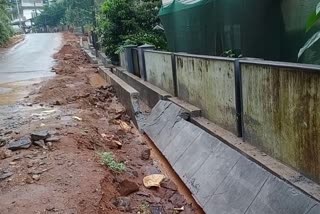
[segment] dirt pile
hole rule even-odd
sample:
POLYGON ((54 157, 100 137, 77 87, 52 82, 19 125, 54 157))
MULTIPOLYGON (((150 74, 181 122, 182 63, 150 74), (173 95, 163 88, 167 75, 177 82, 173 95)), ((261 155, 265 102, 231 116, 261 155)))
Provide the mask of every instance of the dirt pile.
POLYGON ((188 203, 177 190, 176 186, 166 175, 159 187, 146 188, 143 183, 144 177, 154 174, 164 174, 159 167, 158 162, 150 157, 150 149, 147 145, 145 140, 133 125, 124 108, 118 101, 113 90, 97 73, 97 65, 89 63, 79 46, 77 38, 71 34, 65 34, 66 45, 54 56, 58 61, 53 70, 58 74, 53 79, 34 86, 36 90, 25 101, 32 104, 24 107, 31 113, 24 116, 20 125, 9 134, 12 139, 16 140, 35 131, 50 130, 54 132, 54 136, 59 136, 59 141, 53 142, 51 148, 47 149, 40 146, 32 145, 27 149, 15 151, 10 154, 2 146, 0 154, 3 159, 0 163, 0 188, 0 213, 110 213, 114 214, 126 212, 131 213, 151 214, 170 213, 201 213, 188 203))

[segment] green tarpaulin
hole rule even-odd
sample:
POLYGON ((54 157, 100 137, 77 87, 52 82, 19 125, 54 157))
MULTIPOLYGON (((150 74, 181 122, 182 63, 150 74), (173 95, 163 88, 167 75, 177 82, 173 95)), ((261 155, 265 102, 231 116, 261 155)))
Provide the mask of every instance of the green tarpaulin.
MULTIPOLYGON (((197 54, 220 55, 224 52, 230 50, 238 56, 262 58, 264 59, 296 62, 298 52, 312 32, 307 35, 305 33, 305 27, 308 17, 314 9, 319 0, 209 0, 174 0, 170 3, 163 5, 160 12, 160 16, 168 41, 170 50, 176 52, 184 52, 197 54)), ((317 44, 307 52, 300 61, 303 62, 320 64, 320 45, 317 44)))

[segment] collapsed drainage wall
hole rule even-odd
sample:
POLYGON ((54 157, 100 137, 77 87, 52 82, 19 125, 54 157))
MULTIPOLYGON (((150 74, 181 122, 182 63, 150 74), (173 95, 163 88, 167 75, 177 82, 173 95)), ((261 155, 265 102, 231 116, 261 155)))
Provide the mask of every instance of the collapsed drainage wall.
POLYGON ((293 187, 264 169, 238 152, 196 126, 183 119, 186 116, 184 110, 169 101, 160 101, 153 109, 148 119, 144 128, 145 132, 167 159, 177 173, 191 191, 198 202, 208 214, 236 213, 285 214, 320 214, 320 206, 318 202, 293 187))
MULTIPOLYGON (((315 200, 308 195, 263 168, 250 159, 206 132, 202 129, 185 120, 191 116, 185 110, 169 101, 159 101, 152 110, 151 114, 142 122, 138 119, 137 126, 142 129, 156 145, 169 162, 173 168, 186 185, 191 191, 194 197, 207 213, 263 213, 273 213, 320 214, 320 207, 319 202, 315 200)), ((134 121, 140 114, 139 109, 130 104, 136 97, 139 101, 139 93, 107 69, 100 67, 100 72, 102 76, 114 86, 120 100, 127 109, 134 121)))
POLYGON ((155 106, 159 100, 166 99, 172 96, 168 93, 156 87, 149 83, 144 81, 138 77, 128 72, 120 67, 117 67, 113 69, 114 74, 115 74, 138 91, 139 91, 141 99, 151 108, 155 106))
MULTIPOLYGON (((171 53, 148 50, 143 50, 144 64, 133 65, 141 62, 133 60, 131 66, 142 68, 139 75, 145 78, 146 82, 151 83, 164 90, 172 91, 174 89, 174 96, 201 109, 201 116, 240 137, 246 142, 258 148, 272 157, 293 168, 320 185, 320 148, 318 144, 320 137, 320 116, 318 108, 320 101, 320 66, 268 61, 256 59, 239 59, 186 54, 182 53, 171 53)), ((140 93, 146 93, 142 90, 136 88, 140 93)), ((144 101, 151 98, 143 96, 144 101)), ((124 61, 131 61, 124 57, 124 61)), ((143 80, 136 76, 137 80, 143 80)))
POLYGON ((140 126, 139 121, 140 110, 139 105, 139 92, 137 91, 129 85, 112 73, 109 70, 102 66, 99 66, 99 72, 102 77, 109 83, 114 87, 117 96, 119 100, 126 109, 128 114, 131 118, 134 124, 138 127, 140 126))

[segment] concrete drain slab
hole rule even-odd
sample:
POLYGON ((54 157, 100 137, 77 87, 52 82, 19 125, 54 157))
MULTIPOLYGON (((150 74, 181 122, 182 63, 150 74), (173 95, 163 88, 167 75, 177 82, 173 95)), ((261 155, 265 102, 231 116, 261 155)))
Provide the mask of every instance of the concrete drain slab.
POLYGON ((320 207, 319 202, 277 177, 240 153, 198 127, 185 120, 187 117, 186 113, 183 109, 169 101, 159 101, 152 111, 144 127, 144 131, 156 145, 169 162, 173 168, 193 194, 195 198, 207 214, 242 214, 247 213, 258 214, 320 214, 320 207))

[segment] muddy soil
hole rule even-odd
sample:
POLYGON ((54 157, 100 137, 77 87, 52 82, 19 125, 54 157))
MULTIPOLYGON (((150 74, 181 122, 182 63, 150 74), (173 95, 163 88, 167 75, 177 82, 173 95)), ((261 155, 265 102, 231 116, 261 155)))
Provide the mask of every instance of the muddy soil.
POLYGON ((57 64, 53 69, 57 74, 53 79, 33 85, 33 92, 21 103, 14 108, 1 107, 2 115, 0 126, 0 200, 0 214, 31 213, 108 213, 112 214, 123 213, 159 214, 164 213, 200 213, 195 204, 188 203, 167 174, 162 170, 158 161, 149 156, 151 149, 145 139, 132 124, 123 107, 116 98, 112 87, 108 85, 97 73, 97 65, 90 63, 78 45, 78 38, 71 34, 66 33, 64 37, 65 43, 61 50, 54 56, 57 60, 57 64), (38 145, 32 144, 29 148, 11 151, 6 148, 20 138, 29 137, 32 132, 44 131, 50 134, 51 138, 47 138, 45 143, 38 145), (162 182, 160 187, 146 188, 143 183, 143 178, 152 174, 164 174, 167 178, 162 182), (101 155, 104 151, 112 155, 117 166, 111 165, 107 166, 102 163, 101 155), (117 171, 120 162, 125 168, 117 171))
POLYGON ((2 48, 8 48, 13 46, 19 43, 20 42, 21 42, 25 39, 25 35, 23 34, 19 35, 15 35, 10 38, 9 41, 4 44, 0 46, 0 50, 2 48))

